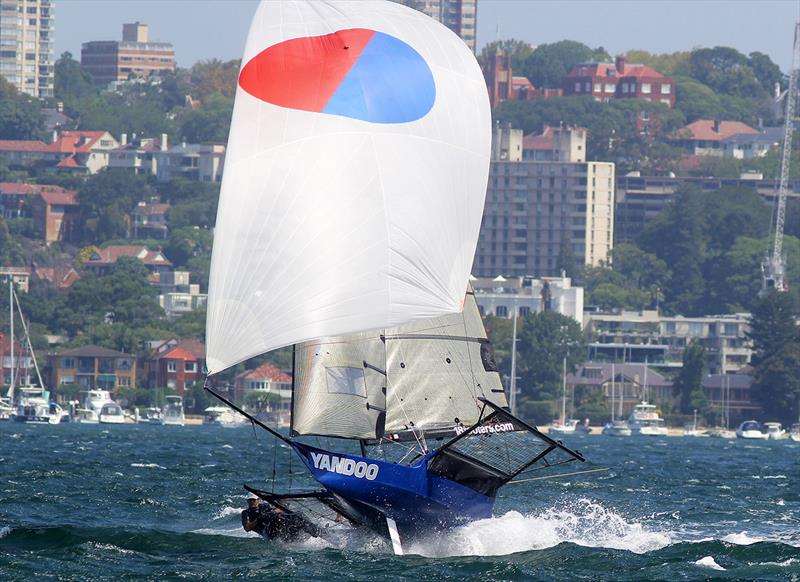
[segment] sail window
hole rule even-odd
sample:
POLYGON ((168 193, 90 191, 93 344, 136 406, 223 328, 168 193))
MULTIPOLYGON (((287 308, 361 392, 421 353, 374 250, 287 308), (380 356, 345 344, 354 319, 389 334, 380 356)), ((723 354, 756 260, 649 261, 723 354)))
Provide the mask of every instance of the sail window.
POLYGON ((367 397, 364 371, 362 368, 348 367, 330 367, 326 369, 327 387, 328 393, 335 394, 349 394, 365 398, 367 397))

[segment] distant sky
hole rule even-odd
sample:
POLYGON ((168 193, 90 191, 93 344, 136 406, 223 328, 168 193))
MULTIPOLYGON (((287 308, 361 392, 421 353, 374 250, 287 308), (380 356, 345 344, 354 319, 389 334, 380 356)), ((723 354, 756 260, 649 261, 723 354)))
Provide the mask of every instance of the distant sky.
MULTIPOLYGON (((660 53, 687 50, 697 47, 731 46, 744 53, 758 51, 766 53, 785 71, 790 67, 794 22, 800 15, 800 0, 478 0, 478 46, 499 38, 515 38, 538 44, 567 39, 583 42, 593 48, 602 46, 613 55, 634 48, 660 53)), ((122 23, 137 21, 150 24, 150 39, 173 42, 179 66, 188 67, 200 60, 215 58, 225 60, 240 58, 250 21, 258 0, 56 0, 56 56, 67 50, 79 59, 81 43, 92 40, 121 40, 122 23)))

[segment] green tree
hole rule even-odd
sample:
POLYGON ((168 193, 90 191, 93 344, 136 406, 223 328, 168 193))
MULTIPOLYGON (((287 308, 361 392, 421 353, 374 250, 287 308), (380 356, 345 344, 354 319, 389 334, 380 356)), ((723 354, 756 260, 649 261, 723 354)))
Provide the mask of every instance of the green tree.
POLYGON ((31 97, 20 93, 7 81, 0 74, 0 138, 10 140, 26 140, 41 139, 43 135, 43 122, 40 104, 31 97))
POLYGON ((754 379, 752 390, 755 398, 761 405, 768 418, 777 420, 787 425, 800 419, 800 368, 800 337, 786 343, 755 367, 754 379))
MULTIPOLYGON (((729 95, 745 97, 759 97, 765 95, 765 90, 756 76, 749 59, 744 55, 731 47, 715 47, 695 50, 691 53, 690 60, 691 76, 706 85, 718 92, 729 95)), ((763 64, 759 59, 759 65, 763 64)))
POLYGON ((772 291, 757 300, 751 315, 748 337, 752 342, 753 354, 752 363, 757 367, 762 363, 779 353, 784 345, 800 340, 800 330, 797 319, 800 315, 795 298, 789 294, 772 291))
POLYGON ((215 94, 208 97, 201 109, 187 111, 182 118, 180 131, 183 140, 193 143, 225 143, 229 132, 233 106, 233 99, 219 94, 215 94))
POLYGON ((783 80, 783 74, 778 65, 775 64, 768 55, 757 51, 749 53, 749 64, 759 82, 767 94, 772 94, 776 84, 780 84, 783 80))
POLYGON ((702 193, 695 186, 685 186, 677 193, 675 199, 646 227, 641 236, 641 245, 644 250, 653 254, 666 263, 671 273, 664 285, 666 307, 675 312, 688 315, 698 315, 701 310, 701 304, 705 291, 705 283, 702 272, 707 243, 705 233, 705 219, 703 213, 702 193))
POLYGON ((477 58, 479 63, 484 71, 485 71, 488 64, 497 51, 502 51, 509 56, 513 69, 519 69, 535 50, 527 42, 514 39, 505 39, 491 42, 486 44, 482 49, 477 58))
POLYGON ((55 98, 65 102, 73 101, 98 94, 98 88, 94 83, 90 75, 83 70, 79 62, 75 60, 70 52, 64 52, 56 62, 54 68, 54 94, 55 98))
POLYGON ((702 386, 705 369, 705 351, 699 341, 692 340, 683 352, 682 366, 674 383, 675 394, 679 399, 679 406, 681 414, 692 414, 695 409, 702 414, 707 407, 707 401, 702 386))
POLYGON ((562 361, 566 356, 568 373, 574 371, 579 364, 584 361, 586 353, 586 342, 579 323, 573 319, 551 311, 526 315, 522 320, 522 324, 518 330, 519 353, 518 368, 523 381, 521 387, 524 396, 537 400, 553 399, 559 397, 561 392, 562 361))
POLYGON ((524 75, 538 88, 560 88, 563 79, 576 64, 592 61, 593 51, 589 47, 579 42, 564 40, 555 43, 539 45, 525 61, 519 73, 524 75))

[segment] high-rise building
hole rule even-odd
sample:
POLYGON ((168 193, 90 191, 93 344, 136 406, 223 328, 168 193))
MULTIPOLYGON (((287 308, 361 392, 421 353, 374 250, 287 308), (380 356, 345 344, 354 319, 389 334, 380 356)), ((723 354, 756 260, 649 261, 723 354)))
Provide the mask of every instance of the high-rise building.
POLYGON ((478 277, 511 276, 558 276, 569 251, 573 254, 575 267, 596 266, 608 260, 613 244, 615 183, 615 166, 611 162, 585 162, 586 130, 579 128, 555 128, 546 126, 542 135, 523 136, 521 130, 497 128, 495 132, 488 188, 479 241, 472 272, 478 277))
POLYGON ((393 0, 418 10, 442 23, 462 38, 474 53, 476 46, 477 0, 393 0))
POLYGON ((90 74, 95 82, 101 85, 106 85, 113 82, 126 80, 130 77, 143 77, 165 71, 174 72, 176 67, 175 55, 173 45, 169 43, 149 41, 149 25, 137 22, 123 25, 123 41, 92 41, 83 43, 81 53, 81 67, 90 74))
POLYGON ((20 91, 36 97, 52 97, 54 84, 53 47, 54 29, 54 0, 0 0, 0 74, 20 91))

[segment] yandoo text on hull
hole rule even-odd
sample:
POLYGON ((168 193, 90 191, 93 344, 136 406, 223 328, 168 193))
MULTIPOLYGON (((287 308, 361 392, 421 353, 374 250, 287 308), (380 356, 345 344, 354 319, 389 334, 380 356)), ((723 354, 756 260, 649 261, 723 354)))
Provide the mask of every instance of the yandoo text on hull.
POLYGON ((491 148, 491 116, 484 79, 474 56, 458 36, 420 12, 392 2, 262 1, 249 32, 236 96, 214 236, 207 313, 207 389, 290 446, 322 488, 311 492, 261 495, 267 501, 298 512, 313 502, 349 520, 389 534, 398 553, 403 537, 490 516, 497 489, 522 473, 584 458, 511 414, 473 294, 467 288, 483 210, 491 148), (286 346, 295 346, 290 435, 282 435, 221 397, 212 387, 216 374, 250 358, 286 346), (310 441, 330 436, 354 450, 340 450, 310 441))

